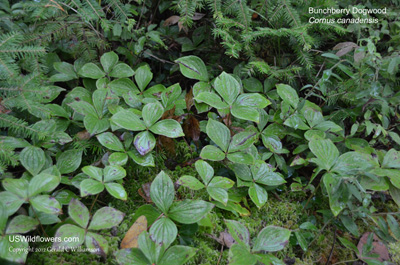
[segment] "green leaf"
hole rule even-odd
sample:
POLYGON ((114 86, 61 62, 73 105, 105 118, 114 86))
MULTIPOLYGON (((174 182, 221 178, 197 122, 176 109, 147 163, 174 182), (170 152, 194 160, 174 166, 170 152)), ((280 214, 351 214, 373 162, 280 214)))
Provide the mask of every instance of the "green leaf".
POLYGON ((241 89, 241 87, 238 81, 231 75, 226 73, 227 72, 223 72, 215 79, 214 83, 214 87, 215 89, 222 98, 230 105, 232 105, 239 94, 241 89))
POLYGON ((392 198, 399 207, 400 207, 400 189, 397 188, 392 185, 391 184, 389 190, 391 197, 392 195, 392 198))
POLYGON ((354 152, 348 152, 343 154, 337 159, 336 163, 332 169, 332 170, 341 174, 355 174, 361 171, 368 171, 373 168, 378 166, 378 163, 373 161, 373 160, 372 156, 364 153, 354 152))
POLYGON ((204 188, 205 186, 197 179, 191 176, 185 175, 179 179, 177 183, 182 186, 187 187, 193 190, 199 190, 204 188))
POLYGON ((8 191, 2 191, 4 192, 0 192, 0 200, 4 206, 6 211, 7 216, 11 216, 13 214, 20 208, 23 203, 25 203, 25 199, 21 198, 13 193, 8 191))
POLYGON ((243 106, 239 105, 235 102, 232 107, 231 112, 234 117, 244 120, 249 120, 258 123, 260 114, 259 114, 258 110, 252 107, 247 106, 243 106))
MULTIPOLYGON (((29 188, 29 184, 27 180, 23 179, 17 179, 5 178, 2 183, 5 190, 10 192, 16 195, 20 198, 24 200, 28 198, 29 194, 28 192, 29 188)), ((8 206, 6 205, 5 205, 6 207, 8 206)))
POLYGON ((56 70, 61 73, 56 74, 51 76, 49 80, 52 82, 64 82, 79 78, 78 77, 76 73, 75 74, 74 66, 68 63, 64 62, 55 62, 53 65, 55 69, 56 70))
POLYGON ((57 231, 55 235, 55 237, 63 239, 64 238, 72 238, 76 237, 80 240, 71 240, 70 242, 65 240, 59 240, 61 241, 56 240, 53 244, 52 248, 55 249, 65 249, 77 247, 83 244, 83 243, 85 239, 85 230, 82 228, 69 224, 65 224, 60 227, 57 231))
POLYGON ((235 104, 242 106, 246 106, 250 107, 263 109, 264 108, 271 104, 270 101, 260 94, 256 93, 245 93, 247 94, 242 94, 237 97, 235 104))
POLYGON ((395 150, 396 149, 390 149, 386 154, 383 160, 382 165, 383 168, 399 168, 400 170, 400 152, 395 150))
POLYGON ((284 125, 296 129, 304 130, 308 130, 310 128, 306 123, 305 125, 305 121, 304 117, 299 115, 300 114, 295 113, 285 120, 284 125))
POLYGON ((105 76, 105 74, 98 66, 93 63, 86 63, 79 71, 79 75, 81 75, 81 76, 93 79, 99 79, 105 76))
POLYGON ((142 252, 140 249, 136 248, 130 248, 128 249, 124 249, 116 250, 114 253, 115 258, 117 263, 121 265, 133 264, 136 265, 147 265, 151 264, 151 263, 142 252))
POLYGON ((261 231, 258 235, 254 244, 253 249, 254 252, 263 251, 273 252, 281 250, 287 245, 289 238, 291 234, 291 231, 287 229, 275 226, 268 226, 261 230, 261 231))
POLYGON ((121 78, 111 81, 108 85, 108 86, 112 91, 116 93, 117 96, 121 96, 126 93, 131 92, 134 94, 138 94, 139 92, 138 88, 137 87, 134 83, 133 81, 128 78, 121 78))
POLYGON ((176 238, 178 233, 177 228, 174 222, 172 222, 169 218, 165 217, 163 217, 158 220, 154 222, 150 228, 149 232, 150 234, 150 238, 157 244, 162 245, 164 249, 167 249, 176 238))
POLYGON ((193 200, 182 200, 184 201, 174 202, 168 212, 168 216, 172 219, 180 223, 187 224, 195 223, 201 220, 206 214, 210 212, 214 205, 201 200, 191 201, 193 200))
POLYGON ((68 207, 68 213, 69 215, 80 227, 85 228, 87 227, 89 220, 89 211, 87 207, 81 202, 77 199, 71 199, 71 200, 68 207))
POLYGON ((42 173, 32 178, 29 184, 29 197, 32 197, 40 193, 45 192, 49 192, 53 190, 60 184, 61 178, 60 176, 56 176, 44 173, 42 173))
POLYGON ((96 136, 98 140, 100 143, 101 144, 107 148, 114 151, 119 151, 124 152, 124 148, 121 142, 118 138, 117 136, 110 132, 106 132, 96 136))
POLYGON ((144 106, 142 110, 142 114, 144 122, 147 127, 150 127, 159 120, 162 116, 164 112, 164 108, 162 106, 159 102, 155 103, 149 103, 144 106))
POLYGON ((136 135, 134 139, 134 145, 139 153, 139 154, 143 156, 147 154, 153 150, 156 144, 156 140, 154 136, 151 132, 147 131, 143 131, 136 135))
POLYGON ((165 214, 167 214, 173 202, 175 195, 174 185, 172 181, 168 175, 163 171, 161 171, 156 177, 152 183, 150 189, 150 196, 152 200, 161 211, 165 214))
POLYGON ((246 91, 251 92, 263 92, 263 86, 261 82, 257 79, 253 77, 252 77, 242 80, 243 86, 246 91))
POLYGON ((323 182, 326 189, 328 193, 330 207, 334 216, 336 216, 347 206, 343 203, 339 202, 339 197, 340 199, 341 193, 339 192, 340 182, 341 184, 341 179, 335 175, 331 173, 326 173, 323 177, 323 182))
POLYGON ((278 173, 273 172, 271 168, 264 161, 258 160, 257 160, 254 165, 251 166, 251 170, 253 177, 255 181, 256 182, 261 184, 273 186, 280 185, 286 182, 282 176, 278 173))
POLYGON ((200 157, 203 159, 205 159, 213 161, 220 161, 224 159, 225 158, 225 154, 217 147, 210 145, 208 145, 201 149, 200 157))
POLYGON ((245 164, 250 165, 254 163, 254 157, 250 154, 242 152, 237 152, 233 153, 229 153, 227 156, 227 158, 231 161, 235 163, 245 164))
POLYGON ((94 214, 89 226, 88 229, 95 230, 109 229, 110 228, 118 225, 123 219, 125 215, 124 213, 111 207, 104 207, 100 209, 94 214))
POLYGON ((233 220, 225 220, 225 223, 228 229, 230 234, 237 243, 242 245, 247 248, 250 248, 250 234, 247 228, 241 223, 237 221, 233 220))
POLYGON ((202 81, 208 81, 208 75, 206 67, 204 63, 199 57, 195 56, 185 56, 187 57, 182 57, 174 61, 178 63, 179 63, 181 73, 186 77, 188 78, 195 79, 202 81))
POLYGON ((160 121, 153 125, 149 128, 150 131, 156 134, 165 136, 171 138, 175 138, 185 136, 182 130, 182 128, 180 124, 175 120, 171 119, 166 119, 160 121))
POLYGON ((278 95, 285 101, 289 103, 293 108, 297 108, 297 106, 299 102, 299 98, 295 89, 294 90, 291 86, 284 84, 277 84, 276 86, 278 95))
POLYGON ((248 131, 244 131, 246 132, 241 132, 233 136, 229 146, 229 152, 241 151, 246 149, 252 145, 255 141, 257 137, 257 133, 248 131))
POLYGON ((304 233, 300 231, 296 231, 295 234, 297 241, 302 249, 303 251, 307 251, 308 245, 308 243, 306 239, 305 238, 304 233))
POLYGON ((347 215, 340 215, 340 219, 343 224, 349 232, 353 234, 354 236, 358 237, 360 236, 359 233, 357 225, 355 223, 351 217, 347 215))
POLYGON ((134 150, 132 150, 127 153, 130 158, 136 163, 142 166, 149 166, 153 167, 155 166, 154 159, 151 153, 146 154, 145 156, 141 156, 135 148, 134 150))
POLYGON ((301 229, 310 230, 316 231, 318 230, 316 226, 310 222, 305 222, 301 224, 300 227, 301 229))
POLYGON ((82 159, 82 151, 80 150, 69 150, 62 152, 60 156, 57 159, 57 161, 56 165, 62 175, 63 174, 70 173, 75 171, 80 166, 82 159))
POLYGON ((247 165, 239 164, 233 164, 229 166, 233 171, 238 179, 246 181, 253 181, 252 173, 250 169, 247 165))
POLYGON ((111 121, 118 125, 119 126, 125 129, 133 131, 142 131, 146 129, 146 127, 139 117, 131 111, 125 109, 118 112, 111 117, 111 121))
POLYGON ((54 198, 49 196, 50 195, 39 195, 30 200, 31 205, 38 211, 43 212, 49 214, 61 214, 62 212, 60 203, 54 198))
POLYGON ((309 143, 309 147, 312 152, 317 158, 311 160, 314 162, 321 168, 326 170, 329 171, 335 163, 339 156, 339 151, 330 139, 313 138, 309 143))
POLYGON ((95 109, 92 105, 87 102, 83 100, 77 100, 67 105, 69 106, 76 112, 83 115, 91 115, 95 117, 98 117, 98 115, 95 109))
POLYGON ((196 102, 201 103, 205 103, 217 109, 224 109, 229 107, 229 105, 222 101, 220 97, 216 94, 212 92, 202 92, 195 97, 196 102))
POLYGON ((126 175, 126 171, 123 167, 117 166, 106 166, 104 169, 104 182, 110 182, 116 180, 117 180, 124 178, 126 175))
POLYGON ((229 197, 228 193, 225 189, 221 188, 207 187, 207 191, 210 196, 215 200, 220 202, 226 206, 228 202, 229 197))
POLYGON ((253 265, 257 263, 257 259, 256 259, 255 255, 251 254, 249 250, 245 247, 243 245, 235 244, 230 248, 229 253, 229 265, 242 265, 244 264, 249 265, 253 265))
POLYGON ((359 252, 358 248, 350 241, 345 238, 341 237, 338 237, 339 241, 347 248, 351 250, 355 251, 356 254, 360 253, 359 252))
POLYGON ((387 221, 391 231, 397 240, 399 240, 400 238, 400 228, 398 223, 394 217, 392 215, 388 214, 387 217, 387 221))
POLYGON ((6 226, 8 218, 7 209, 5 207, 3 202, 0 202, 0 231, 3 232, 6 226))
POLYGON ((195 166, 196 170, 202 179, 202 180, 205 185, 209 185, 208 184, 214 175, 214 169, 206 162, 202 160, 199 160, 195 162, 195 166))
POLYGON ((304 105, 300 112, 300 113, 307 121, 310 126, 310 127, 314 127, 324 122, 324 119, 320 107, 313 103, 307 100, 306 100, 304 105))
POLYGON ((108 246, 108 241, 102 236, 98 234, 91 232, 87 232, 85 236, 85 244, 88 249, 92 249, 96 251, 92 252, 94 254, 105 256, 108 252, 109 247, 108 246))
POLYGON ((8 225, 6 230, 6 234, 23 234, 35 229, 39 224, 38 220, 32 217, 23 215, 20 215, 13 218, 8 225))
POLYGON ((186 262, 192 258, 196 253, 196 249, 192 247, 187 246, 183 246, 177 245, 179 246, 173 246, 166 251, 162 257, 159 263, 159 265, 179 265, 186 264, 186 262))
POLYGON ((139 236, 138 242, 139 246, 139 248, 150 262, 151 263, 146 265, 155 264, 158 260, 158 258, 160 254, 161 247, 156 245, 150 238, 150 237, 147 231, 143 231, 139 236))
POLYGON ((254 182, 250 188, 249 188, 248 192, 251 199, 259 209, 260 208, 267 202, 268 198, 268 194, 266 190, 262 187, 259 185, 255 183, 254 182))
POLYGON ((370 173, 371 173, 381 177, 387 177, 391 180, 390 181, 395 187, 400 188, 400 170, 394 169, 387 169, 377 168, 370 171, 370 173))
POLYGON ((338 132, 343 130, 344 129, 335 123, 331 121, 324 121, 322 122, 317 124, 314 128, 321 131, 328 132, 338 132))
POLYGON ((116 153, 112 153, 109 157, 108 161, 110 164, 111 165, 123 166, 127 163, 128 157, 127 153, 117 152, 116 153))
POLYGON ((90 134, 95 134, 103 132, 107 130, 110 126, 108 119, 101 119, 95 116, 91 115, 87 115, 84 119, 84 125, 87 130, 90 134))
POLYGON ((102 65, 105 72, 108 73, 110 72, 112 68, 116 65, 119 59, 117 54, 113 52, 106 52, 108 53, 104 53, 100 58, 101 65, 102 65))
POLYGON ((143 91, 147 86, 149 84, 153 77, 153 73, 152 73, 150 68, 147 64, 140 67, 136 70, 135 79, 135 80, 139 87, 140 91, 143 91))
POLYGON ((81 197, 85 197, 85 196, 98 194, 104 190, 104 185, 100 182, 96 180, 90 179, 84 179, 80 184, 80 193, 81 197))
POLYGON ((230 135, 231 135, 229 130, 225 125, 220 122, 216 121, 212 119, 209 119, 206 128, 207 134, 213 142, 217 144, 224 152, 227 152, 229 144, 231 138, 230 135))
POLYGON ((208 185, 208 187, 217 188, 229 189, 230 188, 236 183, 228 178, 216 176, 217 177, 214 177, 208 185))
POLYGON ((389 180, 386 178, 381 178, 373 179, 366 177, 361 177, 361 181, 359 181, 363 189, 367 190, 380 191, 387 191, 389 188, 389 180))
POLYGON ((135 73, 130 66, 124 63, 118 63, 118 64, 114 66, 110 74, 108 74, 112 77, 117 78, 125 78, 133 76, 135 73))
POLYGON ((103 180, 103 169, 97 167, 91 166, 86 166, 82 168, 82 170, 85 174, 94 179, 100 182, 104 181, 103 180))
POLYGON ((24 148, 21 152, 19 156, 21 163, 32 175, 37 175, 43 167, 45 164, 45 155, 44 151, 40 148, 32 146, 29 146, 24 148))
POLYGON ((127 194, 125 190, 121 184, 117 183, 104 183, 105 187, 109 194, 118 199, 123 200, 127 200, 127 194))
POLYGON ((12 265, 19 264, 25 264, 25 263, 28 253, 28 252, 21 251, 23 252, 10 251, 10 249, 18 250, 19 249, 26 249, 30 248, 28 242, 17 242, 13 239, 13 235, 6 235, 0 237, 0 256, 1 258, 6 260, 7 261, 2 260, 4 264, 8 264, 12 265), (16 263, 11 263, 11 262, 15 262, 16 263))

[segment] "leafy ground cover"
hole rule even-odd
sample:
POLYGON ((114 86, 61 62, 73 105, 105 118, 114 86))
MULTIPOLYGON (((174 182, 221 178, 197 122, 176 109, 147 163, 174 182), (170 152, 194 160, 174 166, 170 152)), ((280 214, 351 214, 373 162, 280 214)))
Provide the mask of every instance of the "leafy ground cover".
POLYGON ((400 86, 399 82, 400 46, 399 1, 361 1, 355 4, 350 1, 210 1, 48 0, 26 1, 0 0, 0 231, 0 256, 2 264, 133 264, 141 265, 226 264, 238 265, 279 264, 400 264, 400 122, 400 86), (325 14, 310 14, 309 8, 384 10, 379 14, 329 14, 329 18, 377 19, 378 23, 310 23, 316 18, 326 18, 325 14))

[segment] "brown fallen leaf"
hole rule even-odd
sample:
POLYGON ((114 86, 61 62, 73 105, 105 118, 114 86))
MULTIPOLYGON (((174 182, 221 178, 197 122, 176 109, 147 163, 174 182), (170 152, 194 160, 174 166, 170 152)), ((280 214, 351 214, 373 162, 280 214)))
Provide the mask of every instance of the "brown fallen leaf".
POLYGON ((185 100, 187 109, 189 112, 191 108, 194 104, 193 92, 193 88, 185 95, 185 100))
POLYGON ((206 14, 202 13, 195 12, 192 18, 192 20, 197 21, 195 20, 199 20, 205 16, 205 15, 206 14))
POLYGON ((236 242, 230 234, 225 230, 226 231, 220 232, 219 237, 213 236, 215 235, 207 234, 205 234, 209 237, 217 241, 217 242, 225 247, 229 248, 236 242))
POLYGON ((138 191, 139 195, 146 200, 147 203, 152 203, 152 201, 150 197, 150 192, 151 182, 150 182, 143 184, 141 188, 138 191))
POLYGON ((158 145, 163 149, 171 156, 175 156, 176 152, 175 147, 175 143, 173 139, 165 136, 159 135, 158 138, 158 145))
POLYGON ((87 140, 91 137, 90 133, 86 130, 85 130, 78 132, 76 135, 76 137, 80 140, 87 140))
POLYGON ((377 259, 382 262, 390 260, 389 253, 385 244, 374 234, 373 237, 373 244, 372 242, 373 247, 370 253, 373 254, 377 254, 380 256, 377 258, 373 258, 365 257, 361 255, 363 247, 367 242, 368 237, 370 234, 370 232, 366 232, 368 233, 364 233, 359 242, 357 246, 359 252, 357 255, 361 260, 365 261, 369 259, 377 259))
POLYGON ((164 21, 163 26, 170 26, 175 24, 178 23, 179 19, 180 21, 180 17, 175 15, 173 16, 172 16, 168 18, 164 21))
POLYGON ((189 137, 195 141, 198 141, 200 136, 200 126, 199 122, 193 115, 189 115, 189 117, 184 121, 183 126, 183 130, 187 138, 188 137, 189 137))
POLYGON ((179 32, 183 29, 186 34, 188 34, 188 28, 185 26, 184 26, 182 21, 179 21, 178 24, 179 32))
POLYGON ((127 232, 121 243, 120 248, 120 249, 131 248, 137 248, 138 246, 138 241, 139 235, 143 232, 147 230, 147 221, 146 217, 143 215, 137 219, 127 232))

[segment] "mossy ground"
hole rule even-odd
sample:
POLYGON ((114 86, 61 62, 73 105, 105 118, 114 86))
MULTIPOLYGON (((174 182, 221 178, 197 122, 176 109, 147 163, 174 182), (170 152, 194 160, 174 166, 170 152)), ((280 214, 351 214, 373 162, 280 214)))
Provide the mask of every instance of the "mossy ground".
MULTIPOLYGON (((323 223, 322 217, 312 209, 305 210, 304 207, 309 195, 303 192, 293 192, 284 187, 277 191, 270 191, 268 201, 261 209, 257 209, 252 203, 246 201, 242 203, 250 212, 250 216, 241 216, 215 207, 212 215, 210 215, 212 226, 201 226, 192 238, 190 245, 198 249, 197 254, 186 265, 221 265, 228 264, 228 248, 223 246, 209 235, 217 236, 226 229, 223 219, 230 219, 237 220, 244 224, 249 230, 252 240, 254 240, 261 229, 269 224, 284 227, 296 231, 303 222, 310 221, 319 224, 323 223)), ((166 167, 164 161, 166 157, 156 158, 156 168, 141 167, 131 163, 127 168, 127 176, 124 180, 124 186, 128 194, 128 201, 123 201, 115 199, 108 195, 102 195, 98 200, 93 211, 104 206, 111 206, 125 213, 124 221, 114 231, 100 231, 105 236, 109 243, 109 254, 118 249, 120 242, 133 222, 133 217, 137 209, 147 202, 139 195, 138 190, 145 183, 151 182, 160 170, 164 170, 175 182, 183 175, 197 176, 194 165, 182 167, 177 165, 172 171, 166 167)), ((277 257, 296 265, 313 264, 325 264, 330 254, 333 262, 356 259, 355 254, 350 250, 340 245, 337 240, 331 256, 332 245, 334 238, 334 227, 330 224, 322 230, 309 234, 308 243, 312 243, 305 252, 298 244, 293 233, 289 244, 281 251, 276 253, 277 257)), ((101 263, 110 264, 116 264, 111 253, 106 259, 86 252, 56 253, 31 253, 26 264, 79 264, 92 265, 101 263)), ((178 187, 176 199, 200 199, 208 201, 210 199, 206 191, 202 190, 194 192, 184 187, 178 187)), ((399 244, 392 243, 389 247, 394 262, 400 265, 399 244)), ((377 202, 375 207, 387 210, 397 209, 395 205, 377 202)), ((228 177, 232 177, 227 171, 220 168, 215 164, 215 175, 222 175, 228 177)), ((316 201, 310 204, 317 204, 319 209, 329 209, 329 204, 316 201)), ((368 224, 357 222, 361 233, 368 231, 368 224)), ((180 162, 190 159, 198 155, 192 152, 190 157, 182 158, 180 162)), ((351 234, 343 233, 339 236, 351 239, 351 234)), ((51 244, 37 244, 36 247, 49 247, 51 244)), ((83 202, 90 206, 92 197, 83 202)), ((188 151, 182 148, 181 153, 188 151)))

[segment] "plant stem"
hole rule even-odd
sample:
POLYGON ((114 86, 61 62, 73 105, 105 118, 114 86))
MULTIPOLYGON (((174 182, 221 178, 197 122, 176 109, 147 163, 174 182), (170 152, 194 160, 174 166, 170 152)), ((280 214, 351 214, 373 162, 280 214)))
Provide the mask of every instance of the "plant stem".
POLYGON ((342 264, 352 262, 358 261, 360 259, 355 259, 353 260, 349 260, 337 262, 331 265, 333 265, 342 264))
POLYGON ((45 232, 44 227, 43 227, 41 222, 40 221, 36 212, 33 206, 31 204, 31 208, 34 214, 36 219, 37 219, 42 230, 44 236, 48 237, 47 233, 45 232))
POLYGON ((100 193, 98 193, 93 201, 89 211, 91 213, 95 203, 97 200, 100 193))

